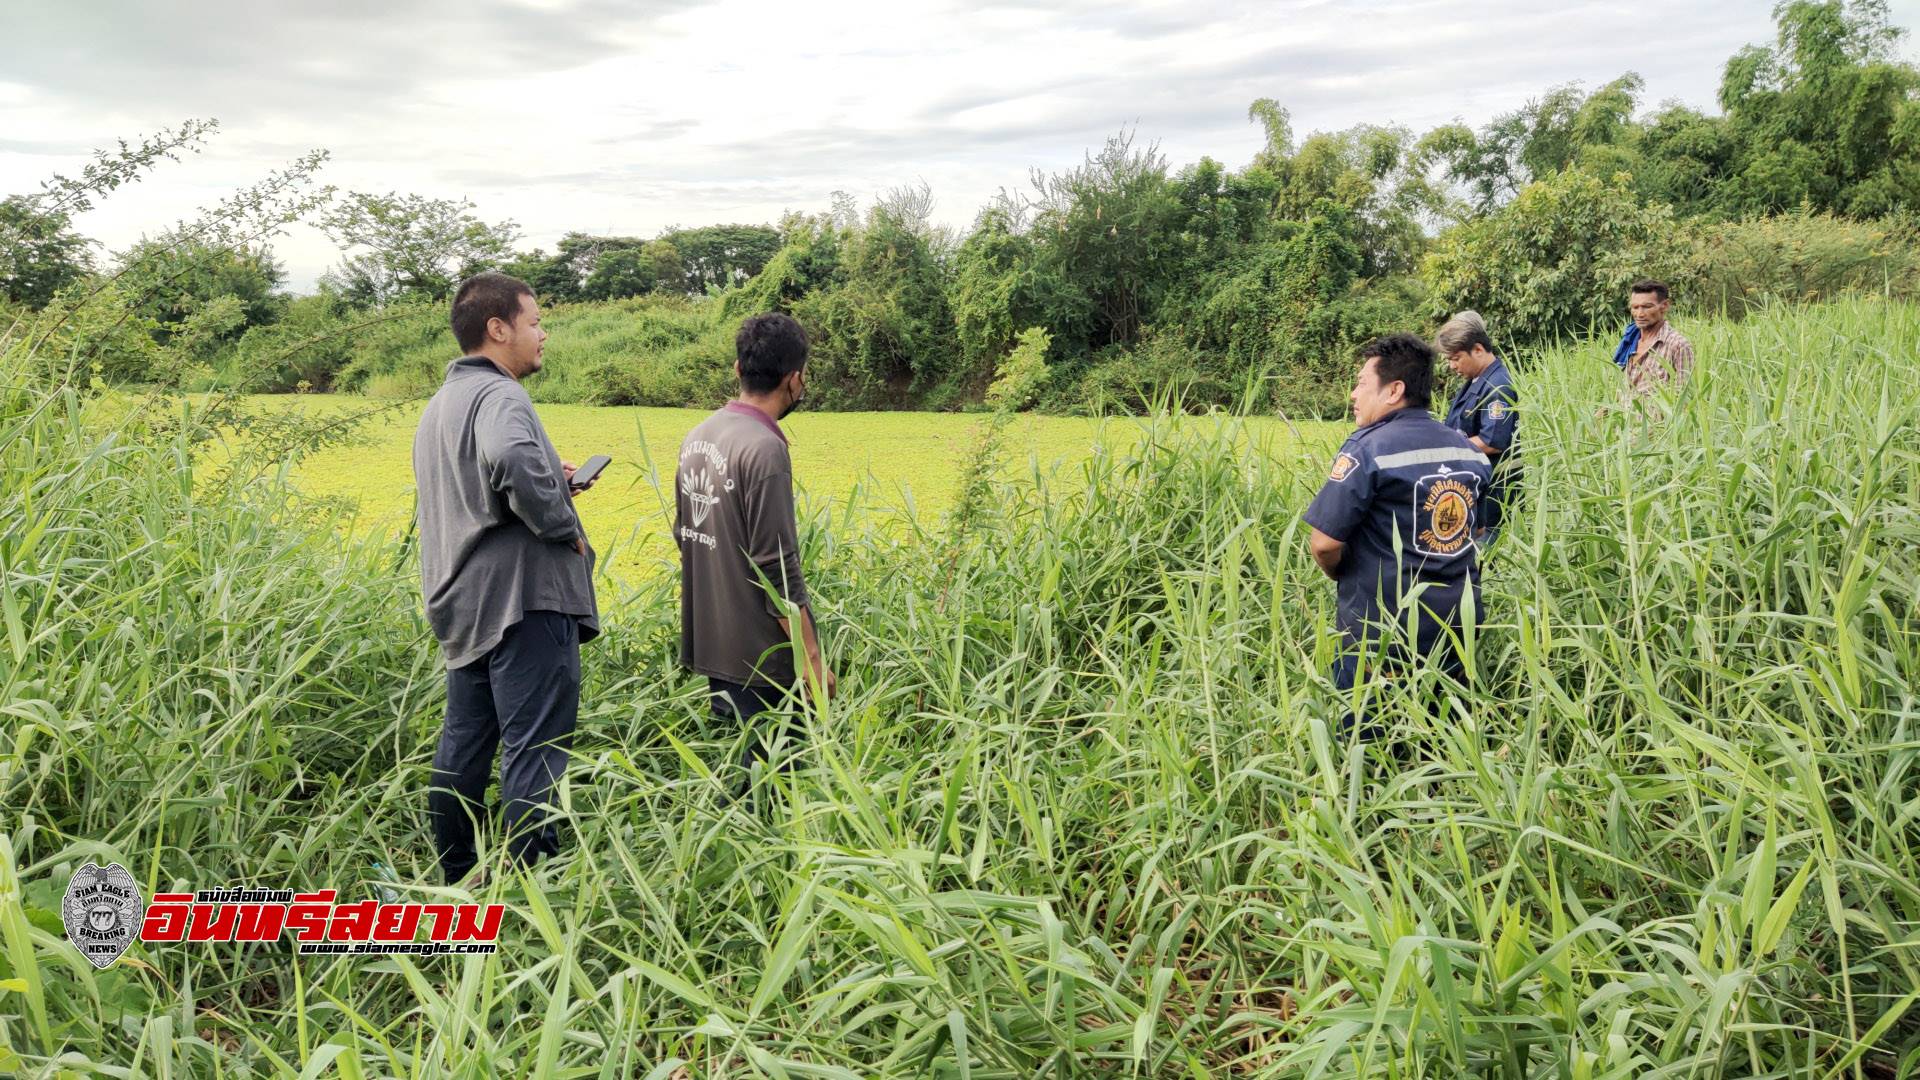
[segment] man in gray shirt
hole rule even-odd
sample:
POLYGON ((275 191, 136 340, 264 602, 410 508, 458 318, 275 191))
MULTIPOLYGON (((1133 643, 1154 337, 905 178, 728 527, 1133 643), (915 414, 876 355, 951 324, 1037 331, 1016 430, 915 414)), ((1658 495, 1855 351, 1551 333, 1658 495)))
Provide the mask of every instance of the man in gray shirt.
MULTIPOLYGON (((674 536, 681 555, 682 664, 709 679, 716 715, 751 728, 757 715, 776 709, 797 683, 788 605, 797 610, 808 672, 825 693, 832 694, 837 680, 821 656, 800 560, 787 439, 777 423, 804 399, 804 370, 809 348, 804 331, 792 317, 775 313, 745 319, 736 337, 736 366, 741 393, 693 429, 682 443, 677 472, 674 536)), ((749 768, 766 753, 759 733, 750 735, 744 764, 749 768)))
POLYGON ((444 651, 449 699, 433 770, 429 807, 439 862, 449 884, 463 881, 477 862, 475 831, 496 748, 501 750, 500 777, 509 851, 525 866, 557 850, 558 830, 542 811, 565 767, 579 704, 580 645, 600 630, 591 574, 595 558, 571 499, 572 465, 559 459, 520 380, 540 369, 545 334, 531 287, 507 275, 488 272, 462 282, 452 301, 451 325, 464 357, 449 365, 444 382, 423 411, 413 447, 423 594, 429 622, 444 651))

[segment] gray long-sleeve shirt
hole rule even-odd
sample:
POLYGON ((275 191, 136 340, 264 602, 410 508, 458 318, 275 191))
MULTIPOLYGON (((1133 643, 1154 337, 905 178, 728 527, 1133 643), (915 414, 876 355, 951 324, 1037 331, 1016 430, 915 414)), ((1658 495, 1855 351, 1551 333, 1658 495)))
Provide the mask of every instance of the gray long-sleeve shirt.
POLYGON ((583 557, 572 545, 585 534, 572 502, 560 461, 523 386, 484 357, 467 357, 449 364, 444 382, 423 411, 413 446, 422 587, 428 619, 443 649, 447 668, 460 668, 485 656, 526 611, 547 610, 577 616, 583 643, 600 630, 592 581, 593 551, 583 557))

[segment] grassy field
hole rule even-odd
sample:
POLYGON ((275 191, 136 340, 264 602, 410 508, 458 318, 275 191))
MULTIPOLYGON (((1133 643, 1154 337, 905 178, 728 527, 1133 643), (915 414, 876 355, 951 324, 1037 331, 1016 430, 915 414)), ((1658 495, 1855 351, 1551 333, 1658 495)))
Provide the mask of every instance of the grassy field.
MULTIPOLYGON (((746 806, 723 798, 743 734, 713 719, 700 684, 679 671, 673 582, 649 575, 606 604, 606 633, 584 650, 584 704, 571 772, 556 796, 573 838, 563 857, 523 876, 500 868, 481 894, 509 906, 498 956, 311 958, 277 946, 141 946, 97 973, 62 936, 61 891, 84 861, 125 863, 147 894, 232 884, 440 900, 423 810, 444 685, 404 551, 316 514, 265 467, 210 468, 202 426, 175 408, 130 412, 104 433, 77 396, 34 389, 19 345, 0 364, 0 1063, 29 1076, 1080 1077, 1912 1078, 1920 1060, 1920 309, 1856 302, 1689 326, 1701 364, 1687 392, 1648 411, 1620 411, 1606 341, 1542 355, 1519 371, 1529 497, 1486 571, 1487 623, 1469 642, 1475 694, 1423 679, 1365 681, 1354 694, 1407 750, 1404 761, 1333 735, 1351 700, 1330 688, 1332 589, 1309 562, 1298 514, 1322 476, 1227 418, 1165 418, 1053 479, 964 485, 953 520, 915 532, 813 501, 803 528, 810 585, 842 694, 805 714, 794 767, 746 806)), ((909 469, 876 448, 874 471, 920 484, 944 460, 909 469)), ((597 430, 554 424, 569 454, 608 448, 597 430)), ((826 442, 826 416, 796 425, 803 455, 826 442)), ((683 424, 648 425, 643 439, 669 446, 683 424)))
MULTIPOLYGON (((977 444, 983 415, 944 413, 810 413, 802 410, 785 420, 801 499, 843 516, 857 500, 860 516, 873 524, 904 515, 929 528, 954 503, 962 466, 977 444)), ((562 458, 580 463, 596 452, 614 458, 603 480, 579 503, 590 537, 610 571, 630 581, 676 559, 668 537, 674 465, 683 435, 708 414, 706 410, 543 404, 538 410, 562 458)), ((413 510, 411 442, 422 402, 390 404, 350 396, 292 395, 252 397, 252 407, 316 416, 365 414, 353 443, 320 451, 301 462, 294 479, 303 492, 346 500, 352 527, 361 532, 404 533, 413 510)), ((1123 453, 1139 436, 1140 426, 1130 422, 1022 415, 1004 433, 1003 476, 1053 477, 1082 465, 1098 444, 1123 453)), ((1314 470, 1348 430, 1344 425, 1307 421, 1289 426, 1276 420, 1253 420, 1247 431, 1262 453, 1311 461, 1314 470)))

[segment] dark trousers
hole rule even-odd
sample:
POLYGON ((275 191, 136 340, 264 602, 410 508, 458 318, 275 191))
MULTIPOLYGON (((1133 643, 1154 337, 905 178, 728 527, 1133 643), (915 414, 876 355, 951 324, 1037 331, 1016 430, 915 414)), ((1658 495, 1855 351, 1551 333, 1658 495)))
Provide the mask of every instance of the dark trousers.
MULTIPOLYGON (((1344 696, 1356 685, 1362 654, 1372 656, 1372 669, 1400 676, 1418 667, 1433 668, 1463 687, 1469 685, 1464 665, 1447 634, 1434 634, 1431 638, 1424 632, 1425 646, 1417 655, 1403 644, 1383 647, 1376 641, 1349 641, 1347 647, 1335 658, 1329 673, 1336 689, 1344 696)), ((1349 712, 1343 716, 1337 731, 1337 737, 1345 738, 1357 728, 1357 737, 1363 741, 1377 740, 1385 734, 1384 729, 1378 723, 1368 723, 1365 716, 1349 712)), ((1451 629, 1458 634, 1458 626, 1451 629)))
MULTIPOLYGON (((784 724, 777 723, 775 718, 782 715, 785 706, 786 690, 770 685, 744 685, 710 677, 709 682, 715 716, 721 720, 738 722, 749 734, 741 762, 743 768, 750 771, 754 763, 767 761, 770 745, 783 735, 790 741, 798 743, 804 732, 796 718, 788 716, 784 724)), ((783 764, 783 769, 792 769, 795 759, 790 755, 783 764)))
POLYGON ((538 820, 564 770, 578 712, 580 681, 579 626, 574 616, 550 611, 528 611, 484 658, 447 673, 448 702, 439 745, 434 758, 429 808, 440 866, 449 884, 461 882, 476 864, 475 822, 484 819, 482 803, 497 747, 501 752, 500 782, 509 851, 525 866, 558 850, 558 827, 550 821, 538 820))
POLYGON ((1522 472, 1516 467, 1503 470, 1496 464, 1496 475, 1480 505, 1480 515, 1477 526, 1496 534, 1501 527, 1523 504, 1522 472))

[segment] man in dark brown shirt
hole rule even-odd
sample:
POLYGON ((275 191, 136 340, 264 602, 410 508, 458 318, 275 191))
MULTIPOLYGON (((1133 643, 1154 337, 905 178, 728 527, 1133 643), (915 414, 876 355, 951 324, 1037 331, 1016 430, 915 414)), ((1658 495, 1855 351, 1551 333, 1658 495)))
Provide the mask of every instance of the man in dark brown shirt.
MULTIPOLYGON (((674 537, 681 555, 682 664, 709 679, 716 715, 750 726, 759 714, 777 709, 790 692, 798 692, 790 611, 798 615, 809 680, 830 696, 837 683, 821 656, 800 560, 787 439, 777 423, 804 399, 808 343, 803 329, 788 315, 773 313, 745 319, 736 337, 736 369, 740 395, 698 425, 683 441, 677 469, 674 537)), ((766 755, 761 737, 771 732, 750 735, 745 762, 748 767, 766 755)))

